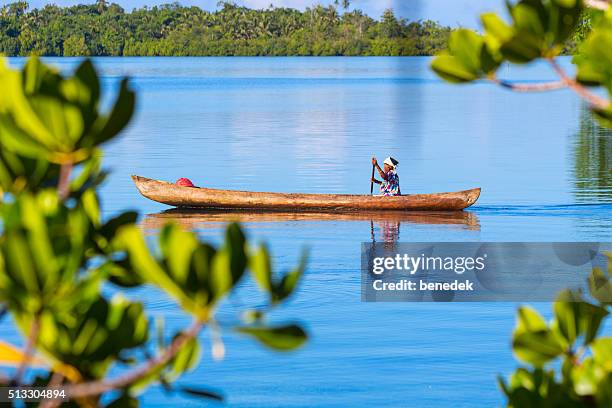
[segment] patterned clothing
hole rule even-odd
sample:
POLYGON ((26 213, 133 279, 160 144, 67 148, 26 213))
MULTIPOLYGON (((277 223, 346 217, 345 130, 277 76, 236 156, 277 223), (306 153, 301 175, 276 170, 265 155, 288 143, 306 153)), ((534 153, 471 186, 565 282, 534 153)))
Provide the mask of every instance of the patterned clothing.
POLYGON ((387 180, 383 180, 380 186, 380 191, 382 195, 387 196, 396 196, 401 195, 399 181, 399 177, 395 171, 396 170, 390 170, 386 175, 387 180))

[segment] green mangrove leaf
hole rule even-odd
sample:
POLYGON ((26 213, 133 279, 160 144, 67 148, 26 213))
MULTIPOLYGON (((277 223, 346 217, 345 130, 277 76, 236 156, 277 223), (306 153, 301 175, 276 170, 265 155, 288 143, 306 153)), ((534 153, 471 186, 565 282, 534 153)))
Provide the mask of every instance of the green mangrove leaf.
POLYGON ((561 355, 564 351, 562 346, 557 337, 553 335, 549 330, 526 333, 516 334, 513 339, 513 349, 517 358, 536 367, 540 367, 561 355))
POLYGON ((103 225, 99 228, 97 232, 108 241, 111 241, 121 227, 135 224, 138 217, 138 213, 132 211, 128 211, 110 219, 103 225))
POLYGON ((94 189, 88 189, 82 194, 81 199, 81 204, 90 221, 95 227, 99 227, 101 223, 101 211, 100 207, 99 200, 96 193, 94 189))
POLYGON ((551 360, 559 356, 565 351, 562 343, 556 334, 551 331, 542 318, 534 309, 527 307, 520 307, 518 313, 518 319, 517 326, 514 333, 512 344, 515 355, 521 360, 539 368, 551 360))
POLYGON ((304 252, 297 267, 285 274, 278 283, 274 285, 273 296, 273 303, 277 303, 282 301, 289 297, 295 290, 305 271, 307 260, 307 254, 304 252))
POLYGON ((480 55, 484 43, 482 37, 472 30, 464 29, 457 29, 450 34, 449 41, 449 49, 458 62, 468 71, 477 74, 481 69, 480 55))
POLYGON ((468 69, 464 66, 461 63, 457 58, 451 55, 443 54, 435 57, 431 64, 431 69, 442 78, 447 81, 453 83, 467 83, 478 79, 478 74, 468 69))
POLYGON ((178 378, 181 375, 195 368, 199 361, 201 353, 199 341, 195 338, 190 338, 181 348, 174 358, 169 363, 169 370, 164 374, 165 378, 174 379, 178 378))
POLYGON ((282 301, 288 297, 293 293, 305 270, 307 257, 306 253, 303 254, 298 266, 285 274, 279 279, 274 279, 270 257, 265 245, 261 245, 249 258, 249 266, 256 281, 263 291, 269 294, 271 303, 276 304, 282 301))
POLYGON ((62 82, 62 94, 68 100, 80 106, 84 113, 88 129, 98 116, 97 109, 100 97, 100 86, 98 76, 91 60, 85 59, 78 67, 75 72, 73 77, 62 82))
POLYGON ((77 192, 96 187, 103 181, 106 175, 101 169, 102 153, 100 149, 93 149, 89 159, 82 163, 80 170, 70 182, 70 188, 71 192, 77 192))
POLYGON ((593 353, 593 358, 596 363, 604 368, 607 372, 612 372, 612 338, 608 337, 601 337, 594 340, 591 344, 591 349, 593 353))
POLYGON ((74 367, 80 372, 83 377, 92 379, 104 376, 112 361, 119 358, 120 354, 128 350, 143 346, 148 341, 148 323, 142 303, 132 302, 120 297, 114 297, 110 302, 99 296, 84 301, 63 313, 47 313, 41 320, 39 343, 40 349, 57 360, 74 367))
POLYGON ((144 239, 140 230, 134 225, 125 225, 118 229, 116 237, 113 243, 113 247, 117 249, 124 249, 127 253, 131 267, 143 280, 154 284, 162 289, 176 300, 180 304, 193 312, 195 308, 191 301, 180 286, 158 263, 151 253, 144 239))
POLYGON ((216 301, 223 297, 226 293, 238 283, 244 274, 248 262, 246 250, 246 239, 238 224, 233 223, 227 226, 225 240, 222 248, 217 251, 212 260, 212 270, 210 284, 214 301, 216 301))
POLYGON ((610 128, 612 125, 612 105, 611 105, 604 109, 592 107, 591 110, 595 118, 601 126, 610 128))
POLYGON ((581 82, 588 85, 596 85, 601 84, 607 87, 610 93, 610 85, 612 81, 612 56, 610 56, 609 50, 612 45, 612 29, 606 30, 595 30, 589 35, 580 48, 580 54, 574 60, 577 66, 577 79, 581 82))
POLYGON ((499 45, 492 37, 486 38, 471 30, 463 29, 459 29, 450 34, 448 52, 439 55, 432 61, 431 68, 441 77, 450 82, 459 83, 470 82, 495 72, 499 66, 502 60, 498 52, 499 45))
POLYGON ((579 365, 572 368, 570 375, 571 380, 573 384, 573 388, 577 395, 582 396, 590 396, 596 393, 598 382, 599 381, 596 369, 592 359, 587 359, 579 365))
POLYGON ((198 245, 198 242, 193 234, 185 231, 175 224, 166 224, 160 232, 159 242, 166 268, 175 283, 182 287, 186 286, 188 278, 191 256, 198 245))
POLYGON ((481 51, 480 60, 482 72, 483 72, 487 75, 493 74, 499 67, 502 61, 500 56, 498 52, 494 50, 486 43, 482 46, 481 51))
POLYGON ((487 35, 492 37, 496 39, 499 43, 503 43, 510 40, 514 33, 514 31, 511 26, 504 22, 497 14, 493 13, 485 13, 481 15, 481 21, 483 25, 485 31, 487 35))
POLYGON ((538 38, 543 38, 548 27, 547 11, 540 1, 522 1, 515 5, 511 10, 515 31, 520 32, 528 33, 538 38))
POLYGON ((239 332, 248 335, 254 338, 262 344, 272 349, 280 351, 287 351, 295 349, 304 344, 307 339, 307 334, 299 325, 291 324, 293 325, 265 327, 239 327, 235 329, 239 332))
POLYGON ((227 251, 230 261, 230 269, 232 280, 232 284, 234 285, 238 283, 244 274, 248 261, 246 249, 246 239, 239 225, 234 222, 227 227, 226 231, 225 242, 222 250, 227 251))
POLYGON ((513 38, 501 44, 500 51, 504 58, 511 62, 522 64, 530 62, 540 57, 542 54, 540 41, 530 33, 517 33, 513 38))
POLYGON ((224 401, 223 395, 211 390, 199 387, 183 386, 179 386, 175 388, 181 392, 191 396, 199 397, 200 398, 213 400, 221 402, 224 401))
POLYGON ((605 309, 585 302, 580 295, 569 290, 565 290, 559 295, 554 305, 557 328, 562 336, 566 339, 571 347, 579 336, 584 336, 583 340, 585 345, 594 340, 603 319, 608 313, 605 309))
POLYGON ((10 300, 10 304, 22 311, 27 310, 34 312, 41 307, 54 307, 67 298, 68 293, 74 293, 74 280, 85 261, 84 252, 89 248, 85 239, 90 233, 92 225, 80 206, 70 209, 61 204, 55 190, 42 190, 36 196, 26 193, 20 194, 13 202, 2 204, 1 209, 3 224, 3 234, 0 238, 0 252, 4 260, 4 281, 1 289, 10 300))
POLYGON ((101 265, 96 269, 107 278, 110 282, 120 287, 131 288, 139 286, 145 283, 145 282, 140 275, 136 273, 131 269, 131 265, 128 259, 121 260, 108 260, 101 265))
POLYGON ((608 371, 598 385, 597 390, 596 396, 596 400, 599 406, 606 407, 612 406, 612 372, 608 371))
POLYGON ((56 163, 80 163, 95 154, 95 147, 109 140, 120 132, 128 123, 134 112, 135 96, 128 86, 127 79, 122 82, 117 100, 108 115, 102 116, 98 109, 101 96, 98 77, 91 62, 86 60, 77 69, 73 76, 63 77, 55 71, 50 69, 36 58, 31 58, 20 72, 4 69, 0 73, 0 86, 3 90, 0 100, 0 131, 3 135, 1 144, 15 153, 33 159, 42 159, 56 163))
POLYGON ((551 0, 550 16, 549 20, 550 24, 549 30, 551 31, 554 43, 554 44, 559 45, 563 44, 566 41, 575 33, 577 27, 582 13, 584 9, 583 0, 551 0))
POLYGON ((590 86, 598 86, 603 82, 605 77, 599 69, 593 64, 583 55, 579 54, 574 57, 573 61, 577 68, 576 80, 583 85, 590 86))
POLYGON ((99 145, 113 138, 127 126, 133 115, 135 108, 136 98, 135 94, 129 87, 129 83, 128 79, 123 79, 120 86, 119 94, 111 112, 106 118, 100 118, 94 125, 94 131, 91 142, 88 140, 86 144, 88 146, 92 144, 99 145))
POLYGON ((271 262, 267 248, 265 245, 260 245, 258 249, 249 257, 249 267, 255 280, 263 291, 268 292, 272 291, 272 271, 271 262))
POLYGON ((210 289, 214 300, 217 301, 227 294, 229 292, 233 285, 231 273, 231 257, 229 254, 227 249, 221 249, 215 254, 212 262, 211 277, 210 283, 211 285, 210 289))
POLYGON ((528 306, 518 308, 517 325, 515 332, 519 333, 530 332, 548 329, 548 326, 540 314, 534 309, 528 306))

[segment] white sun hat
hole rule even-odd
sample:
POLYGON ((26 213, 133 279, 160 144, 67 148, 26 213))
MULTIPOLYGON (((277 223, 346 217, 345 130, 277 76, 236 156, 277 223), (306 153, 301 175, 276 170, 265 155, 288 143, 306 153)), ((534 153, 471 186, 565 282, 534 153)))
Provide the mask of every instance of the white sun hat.
POLYGON ((387 157, 384 161, 383 163, 388 165, 394 168, 400 163, 395 159, 391 157, 387 157))

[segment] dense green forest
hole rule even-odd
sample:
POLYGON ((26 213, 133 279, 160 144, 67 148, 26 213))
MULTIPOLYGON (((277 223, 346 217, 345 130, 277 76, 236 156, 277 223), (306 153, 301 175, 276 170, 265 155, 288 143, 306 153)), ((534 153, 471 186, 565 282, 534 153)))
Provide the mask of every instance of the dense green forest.
POLYGON ((146 7, 127 12, 117 4, 99 0, 95 4, 60 7, 52 4, 39 9, 30 9, 28 3, 21 1, 3 6, 0 10, 0 53, 7 55, 33 55, 66 56, 85 55, 108 56, 151 56, 316 55, 431 55, 445 48, 450 29, 431 21, 409 22, 395 16, 392 10, 388 10, 377 20, 358 10, 349 10, 350 2, 346 0, 327 6, 316 5, 302 11, 290 8, 274 7, 258 10, 242 7, 230 2, 220 2, 216 11, 211 12, 195 7, 185 7, 175 3, 154 7, 146 7))

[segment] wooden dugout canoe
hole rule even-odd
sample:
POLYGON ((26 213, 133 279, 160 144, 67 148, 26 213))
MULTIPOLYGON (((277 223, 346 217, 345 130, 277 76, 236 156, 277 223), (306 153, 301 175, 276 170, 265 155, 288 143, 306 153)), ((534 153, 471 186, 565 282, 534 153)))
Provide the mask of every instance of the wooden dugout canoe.
POLYGON ((480 196, 480 188, 465 191, 431 194, 415 194, 392 197, 361 195, 335 194, 316 194, 253 192, 204 188, 183 187, 170 183, 138 176, 132 176, 133 181, 141 194, 148 199, 174 207, 234 210, 243 210, 247 209, 265 211, 330 212, 377 211, 455 211, 462 210, 474 204, 480 196))

